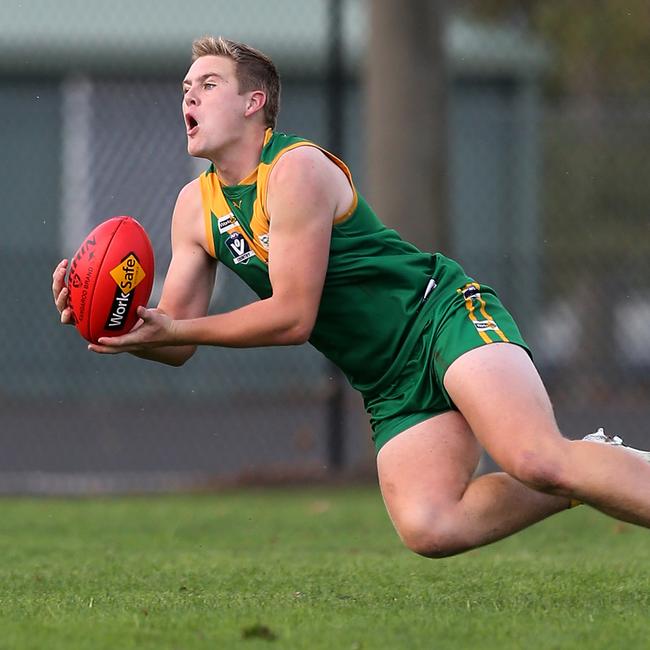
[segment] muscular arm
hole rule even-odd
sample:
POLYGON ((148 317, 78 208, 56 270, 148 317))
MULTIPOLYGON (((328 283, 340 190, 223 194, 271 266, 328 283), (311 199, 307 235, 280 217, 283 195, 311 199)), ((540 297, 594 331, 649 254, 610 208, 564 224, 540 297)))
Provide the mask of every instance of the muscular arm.
POLYGON ((249 347, 300 344, 308 339, 315 323, 328 262, 332 223, 335 216, 345 211, 352 202, 352 190, 346 176, 318 150, 312 147, 300 147, 284 155, 276 165, 269 180, 268 207, 271 218, 269 260, 269 271, 273 294, 270 298, 253 303, 228 313, 200 317, 187 315, 173 316, 173 320, 153 318, 149 325, 122 337, 102 340, 103 348, 115 348, 111 351, 129 351, 133 346, 142 348, 163 346, 210 345, 233 347, 249 347))
POLYGON ((332 224, 338 205, 337 184, 344 183, 343 190, 349 190, 349 185, 343 174, 317 149, 304 147, 286 154, 278 162, 269 180, 268 207, 271 222, 269 236, 269 273, 273 294, 270 298, 253 303, 232 312, 177 323, 176 334, 180 342, 192 341, 196 343, 232 347, 250 347, 301 344, 309 338, 315 322, 327 268, 332 224))
MULTIPOLYGON (((158 307, 155 311, 172 319, 198 318, 206 315, 214 285, 216 263, 205 251, 202 244, 205 237, 202 214, 201 197, 198 181, 196 180, 184 187, 178 197, 172 220, 172 258, 167 273, 158 307)), ((193 355, 196 349, 196 345, 173 345, 131 351, 138 357, 177 366, 181 365, 193 355)))

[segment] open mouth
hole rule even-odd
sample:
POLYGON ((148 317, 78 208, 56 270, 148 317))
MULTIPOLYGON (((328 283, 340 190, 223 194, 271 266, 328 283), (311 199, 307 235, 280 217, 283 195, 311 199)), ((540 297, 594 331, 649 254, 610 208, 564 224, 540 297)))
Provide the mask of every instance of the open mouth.
POLYGON ((193 135, 198 129, 198 122, 191 114, 186 114, 186 119, 187 131, 188 135, 193 135))

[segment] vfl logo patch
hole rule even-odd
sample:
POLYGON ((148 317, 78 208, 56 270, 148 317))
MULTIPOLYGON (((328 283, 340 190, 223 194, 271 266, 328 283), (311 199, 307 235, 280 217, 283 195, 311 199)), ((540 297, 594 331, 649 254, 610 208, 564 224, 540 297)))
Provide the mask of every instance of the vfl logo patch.
POLYGON ((250 248, 245 238, 239 232, 233 232, 228 238, 225 243, 233 256, 234 264, 247 263, 248 259, 254 256, 255 254, 250 248))
POLYGON ((127 319, 133 300, 134 294, 133 289, 144 279, 146 275, 134 253, 130 253, 120 264, 110 271, 111 276, 117 285, 116 291, 107 320, 105 324, 105 329, 112 330, 119 330, 123 328, 127 319))
POLYGON ((218 218, 217 222, 219 233, 223 234, 228 231, 239 225, 238 221, 234 216, 232 212, 231 212, 226 215, 218 218))

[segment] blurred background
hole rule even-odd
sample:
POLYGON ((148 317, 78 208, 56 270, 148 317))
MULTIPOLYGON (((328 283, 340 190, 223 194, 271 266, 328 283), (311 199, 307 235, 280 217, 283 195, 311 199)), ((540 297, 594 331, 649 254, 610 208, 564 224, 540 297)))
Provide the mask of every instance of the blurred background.
MULTIPOLYGON (((650 218, 650 5, 641 0, 572 3, 550 0, 430 0, 294 0, 187 3, 176 0, 58 0, 3 0, 0 4, 0 188, 2 200, 0 269, 7 282, 0 312, 0 493, 52 494, 203 489, 232 482, 373 476, 374 453, 361 400, 323 357, 310 347, 247 350, 203 349, 182 369, 168 368, 128 357, 102 358, 90 354, 74 329, 60 327, 50 292, 52 269, 61 258, 71 256, 91 227, 113 215, 132 214, 148 229, 155 247, 157 268, 154 302, 169 260, 169 221, 177 192, 208 165, 187 156, 179 85, 189 64, 192 38, 210 33, 245 41, 272 56, 284 80, 279 129, 308 137, 344 158, 381 219, 427 250, 439 250, 459 260, 470 275, 496 288, 532 347, 564 433, 577 438, 603 425, 635 444, 650 446, 650 218)), ((226 311, 253 299, 253 293, 221 267, 211 309, 226 311)))

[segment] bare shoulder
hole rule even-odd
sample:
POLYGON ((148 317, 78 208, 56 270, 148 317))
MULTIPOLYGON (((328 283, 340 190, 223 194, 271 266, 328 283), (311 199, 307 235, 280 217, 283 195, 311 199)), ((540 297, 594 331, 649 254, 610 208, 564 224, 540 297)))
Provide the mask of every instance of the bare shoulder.
POLYGON ((269 207, 272 211, 275 196, 281 195, 290 197, 298 195, 302 197, 310 196, 315 200, 325 205, 336 214, 349 205, 352 200, 352 191, 350 182, 345 174, 328 156, 315 146, 307 145, 297 147, 283 154, 277 162, 270 174, 267 193, 269 207))
POLYGON ((174 209, 172 227, 174 238, 181 236, 184 238, 199 242, 203 240, 204 229, 203 222, 202 199, 200 187, 200 180, 196 178, 184 186, 179 192, 174 209))
POLYGON ((178 212, 181 218, 189 213, 201 212, 202 207, 202 201, 199 178, 196 178, 185 185, 180 191, 177 198, 175 209, 175 217, 178 212))
POLYGON ((274 166, 269 179, 270 183, 282 183, 299 181, 310 181, 317 184, 320 180, 327 182, 338 172, 344 176, 335 163, 328 158, 326 154, 314 146, 306 145, 297 147, 282 154, 274 166))

